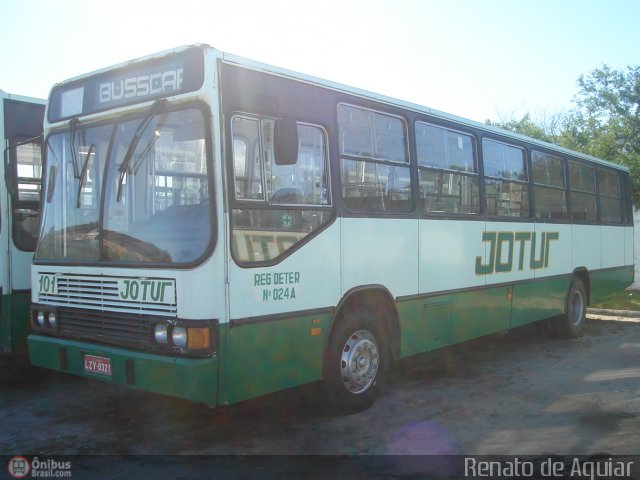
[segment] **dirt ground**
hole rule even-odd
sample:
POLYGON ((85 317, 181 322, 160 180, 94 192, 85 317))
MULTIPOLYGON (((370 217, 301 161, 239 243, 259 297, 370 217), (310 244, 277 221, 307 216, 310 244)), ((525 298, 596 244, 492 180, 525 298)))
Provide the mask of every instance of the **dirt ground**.
POLYGON ((202 405, 66 375, 25 368, 4 368, 0 373, 0 455, 133 455, 204 454, 383 455, 444 454, 485 455, 568 455, 615 454, 636 455, 640 453, 640 320, 589 316, 585 335, 572 341, 543 337, 531 326, 477 340, 400 362, 391 374, 387 389, 370 410, 349 416, 330 416, 305 400, 315 392, 312 388, 283 392, 227 408, 210 409, 202 405))

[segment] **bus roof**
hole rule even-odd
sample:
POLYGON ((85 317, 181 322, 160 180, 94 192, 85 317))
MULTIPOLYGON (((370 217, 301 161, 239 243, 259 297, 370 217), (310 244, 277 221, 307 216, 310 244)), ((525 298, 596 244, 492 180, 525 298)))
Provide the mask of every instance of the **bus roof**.
POLYGON ((19 102, 32 103, 43 105, 47 104, 45 99, 44 99, 27 96, 21 95, 12 94, 4 91, 5 90, 0 89, 0 98, 5 99, 11 100, 19 102))
POLYGON ((225 62, 251 69, 298 80, 382 103, 420 113, 466 126, 482 130, 540 146, 558 152, 609 166, 613 168, 629 171, 628 167, 579 152, 547 142, 493 126, 406 101, 331 81, 274 66, 224 52, 219 52, 225 62))
POLYGON ((208 53, 212 58, 217 58, 226 63, 265 73, 297 80, 305 83, 371 100, 423 114, 462 125, 533 144, 564 154, 601 164, 628 172, 630 170, 625 166, 608 161, 540 140, 499 128, 410 102, 398 99, 350 86, 264 63, 218 50, 206 44, 199 43, 192 45, 187 45, 141 57, 71 78, 55 84, 51 91, 62 86, 141 62, 162 58, 183 52, 191 48, 196 47, 208 53))

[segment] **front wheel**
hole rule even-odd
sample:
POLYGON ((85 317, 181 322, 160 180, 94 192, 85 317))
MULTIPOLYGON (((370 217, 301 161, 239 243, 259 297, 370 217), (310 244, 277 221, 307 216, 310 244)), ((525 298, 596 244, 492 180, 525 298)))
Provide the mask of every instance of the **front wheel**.
POLYGON ((331 411, 342 413, 352 413, 366 409, 372 405, 385 380, 388 364, 386 343, 381 326, 373 323, 368 315, 352 316, 339 324, 331 336, 328 348, 325 387, 325 400, 331 411))
POLYGON ((558 337, 567 338, 575 338, 581 334, 586 324, 587 293, 583 283, 578 277, 574 277, 571 282, 565 303, 565 313, 562 315, 553 319, 553 323, 554 331, 558 337))

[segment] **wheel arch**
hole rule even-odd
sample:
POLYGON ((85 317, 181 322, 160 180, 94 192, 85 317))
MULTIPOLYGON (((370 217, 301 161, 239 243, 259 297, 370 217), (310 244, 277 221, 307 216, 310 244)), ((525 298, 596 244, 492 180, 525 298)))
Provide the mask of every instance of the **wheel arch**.
POLYGON ((328 335, 326 335, 323 358, 323 376, 326 376, 328 347, 336 325, 351 311, 366 306, 376 313, 376 321, 383 322, 388 341, 389 359, 392 361, 398 358, 400 347, 399 343, 400 337, 399 317, 393 296, 384 285, 376 284, 356 286, 346 292, 338 304, 332 317, 328 335))
POLYGON ((585 267, 581 267, 573 269, 573 275, 581 280, 586 290, 587 298, 587 305, 590 305, 591 301, 591 294, 590 275, 588 269, 585 267))

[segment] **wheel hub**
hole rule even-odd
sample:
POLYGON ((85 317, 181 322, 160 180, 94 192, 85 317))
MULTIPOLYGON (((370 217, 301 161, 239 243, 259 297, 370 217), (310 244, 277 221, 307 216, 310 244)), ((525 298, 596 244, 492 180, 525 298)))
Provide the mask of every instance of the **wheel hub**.
POLYGON ((351 335, 345 344, 341 356, 341 370, 342 380, 346 388, 353 393, 358 394, 368 390, 374 383, 379 367, 379 353, 377 344, 374 336, 369 332, 364 330, 360 330, 351 335))
POLYGON ((575 291, 571 300, 571 305, 570 320, 573 324, 577 326, 581 322, 584 312, 584 300, 582 295, 580 291, 575 291))

